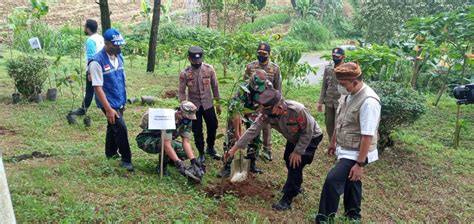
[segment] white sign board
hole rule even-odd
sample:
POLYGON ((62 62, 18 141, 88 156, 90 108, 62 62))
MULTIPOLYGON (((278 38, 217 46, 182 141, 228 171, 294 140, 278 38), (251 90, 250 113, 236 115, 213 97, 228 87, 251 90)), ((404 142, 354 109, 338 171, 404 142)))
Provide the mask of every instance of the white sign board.
POLYGON ((172 109, 159 109, 151 108, 149 109, 148 120, 148 129, 151 130, 171 130, 176 129, 175 122, 175 111, 172 109))
POLYGON ((41 44, 39 39, 37 38, 39 37, 34 37, 32 38, 31 38, 28 40, 32 49, 41 49, 41 44))

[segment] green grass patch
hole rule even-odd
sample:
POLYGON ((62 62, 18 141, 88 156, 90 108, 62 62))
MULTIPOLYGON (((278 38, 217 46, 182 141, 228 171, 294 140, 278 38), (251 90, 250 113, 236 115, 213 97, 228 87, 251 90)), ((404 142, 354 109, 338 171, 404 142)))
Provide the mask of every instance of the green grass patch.
POLYGON ((241 26, 240 29, 241 31, 254 33, 268 29, 269 29, 276 26, 280 24, 288 23, 291 19, 290 15, 287 13, 280 13, 278 14, 274 14, 258 18, 252 23, 247 23, 241 26))

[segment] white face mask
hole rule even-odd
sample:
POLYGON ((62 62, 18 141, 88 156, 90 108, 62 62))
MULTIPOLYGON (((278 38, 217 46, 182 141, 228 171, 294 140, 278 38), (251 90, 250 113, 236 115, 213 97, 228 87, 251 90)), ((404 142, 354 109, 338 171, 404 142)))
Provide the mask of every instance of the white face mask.
POLYGON ((338 83, 337 88, 338 92, 343 95, 350 95, 350 93, 349 90, 348 92, 346 88, 339 84, 338 83))

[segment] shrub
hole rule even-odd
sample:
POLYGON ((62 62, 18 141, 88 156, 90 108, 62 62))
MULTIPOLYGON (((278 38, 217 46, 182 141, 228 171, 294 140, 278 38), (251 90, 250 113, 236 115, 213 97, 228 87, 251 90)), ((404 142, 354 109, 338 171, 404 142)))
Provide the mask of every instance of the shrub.
POLYGON ((318 21, 313 18, 309 18, 306 20, 297 20, 293 23, 290 31, 287 38, 300 41, 305 42, 306 49, 313 50, 317 50, 326 48, 329 44, 330 39, 332 35, 329 30, 318 21))
POLYGON ((48 72, 49 61, 46 59, 38 57, 24 56, 20 56, 20 57, 12 60, 8 60, 7 63, 8 75, 15 81, 15 86, 20 93, 24 96, 29 98, 30 97, 41 93, 43 85, 46 80, 48 76, 47 70, 48 72))
POLYGON ((290 15, 286 13, 282 13, 278 14, 275 14, 263 17, 256 19, 253 23, 249 23, 245 24, 240 27, 240 31, 253 33, 257 32, 274 27, 279 24, 283 24, 289 22, 291 19, 290 15))
POLYGON ((379 134, 380 136, 378 144, 379 150, 383 151, 388 146, 394 145, 392 139, 391 141, 390 135, 396 128, 414 123, 418 119, 426 112, 425 102, 425 98, 420 94, 414 90, 408 87, 398 83, 386 81, 369 82, 369 84, 380 97, 382 106, 381 117, 379 128, 379 134))

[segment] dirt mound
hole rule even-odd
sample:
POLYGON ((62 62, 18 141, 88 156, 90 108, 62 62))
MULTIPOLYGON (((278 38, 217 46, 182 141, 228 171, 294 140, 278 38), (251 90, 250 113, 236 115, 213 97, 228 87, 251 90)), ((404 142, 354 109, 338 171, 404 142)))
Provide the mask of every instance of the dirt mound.
POLYGON ((169 91, 165 91, 165 92, 162 96, 162 98, 176 98, 178 93, 178 91, 176 90, 167 90, 169 91))
POLYGON ((236 196, 240 198, 249 197, 256 197, 264 200, 268 200, 274 197, 273 191, 276 187, 270 182, 257 180, 254 176, 250 175, 248 179, 242 182, 236 183, 232 183, 226 179, 222 184, 220 180, 208 186, 204 189, 208 197, 220 198, 225 194, 231 194, 236 196))
POLYGON ((0 126, 0 135, 7 135, 9 134, 14 135, 17 133, 13 130, 10 130, 4 127, 0 126))

